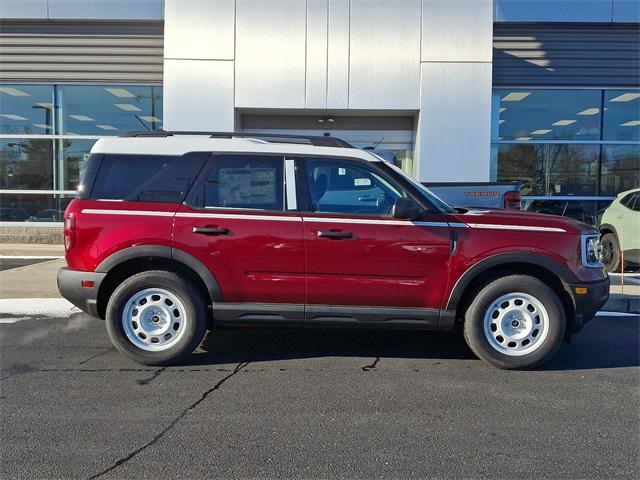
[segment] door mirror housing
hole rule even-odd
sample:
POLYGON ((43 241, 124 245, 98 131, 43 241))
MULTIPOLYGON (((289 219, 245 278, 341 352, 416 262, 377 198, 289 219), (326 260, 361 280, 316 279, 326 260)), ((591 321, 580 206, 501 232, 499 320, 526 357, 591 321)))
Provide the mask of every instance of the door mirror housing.
POLYGON ((421 216, 424 212, 423 208, 414 201, 408 198, 402 197, 397 199, 391 209, 391 215, 393 218, 413 220, 421 216))

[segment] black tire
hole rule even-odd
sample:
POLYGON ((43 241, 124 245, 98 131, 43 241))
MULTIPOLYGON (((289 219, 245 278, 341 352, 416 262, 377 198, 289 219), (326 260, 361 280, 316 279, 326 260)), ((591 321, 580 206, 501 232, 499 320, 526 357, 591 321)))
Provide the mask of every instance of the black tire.
POLYGON ((602 260, 605 267, 606 271, 610 273, 619 271, 621 262, 621 254, 619 244, 615 234, 613 233, 607 233, 601 237, 602 255, 602 260))
POLYGON ((202 340, 206 331, 207 319, 207 311, 205 301, 189 281, 176 273, 165 271, 156 270, 138 273, 127 279, 115 289, 109 300, 106 311, 106 324, 108 334, 113 344, 121 353, 137 362, 148 365, 164 365, 176 363, 188 356, 198 347, 202 340), (137 293, 150 288, 160 288, 169 292, 178 298, 184 307, 185 313, 185 322, 180 328, 184 327, 184 331, 176 342, 165 350, 159 351, 148 351, 135 345, 127 336, 124 330, 122 319, 124 309, 129 299, 137 293))
POLYGON ((532 368, 540 365, 545 362, 555 354, 559 348, 564 337, 566 325, 565 311, 557 294, 546 284, 537 278, 525 275, 510 275, 492 281, 480 289, 465 314, 464 329, 464 337, 468 345, 476 356, 488 363, 503 369, 519 369, 532 368), (491 344, 485 333, 485 316, 496 300, 505 295, 512 294, 516 292, 527 294, 534 298, 541 303, 547 313, 547 334, 533 351, 517 356, 513 356, 503 353, 491 344))

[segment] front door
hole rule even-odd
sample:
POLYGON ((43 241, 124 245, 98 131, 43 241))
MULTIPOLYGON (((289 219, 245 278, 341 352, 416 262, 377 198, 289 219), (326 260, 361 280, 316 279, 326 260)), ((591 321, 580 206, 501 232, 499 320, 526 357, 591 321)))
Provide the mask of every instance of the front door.
MULTIPOLYGON (((301 216, 296 208, 295 199, 287 201, 286 170, 292 175, 294 168, 286 168, 283 155, 220 155, 213 157, 187 202, 176 214, 173 246, 196 257, 207 266, 219 283, 223 299, 220 309, 231 308, 240 313, 252 312, 259 316, 261 311, 264 319, 268 319, 269 304, 288 304, 294 307, 295 316, 303 318, 305 287, 304 247, 301 216), (231 305, 250 301, 252 306, 231 305)), ((272 305, 274 313, 280 310, 272 305)))
POLYGON ((303 183, 307 186, 308 205, 303 217, 304 233, 307 251, 307 305, 329 305, 440 308, 446 287, 450 242, 449 227, 440 213, 427 213, 418 221, 395 219, 388 214, 397 198, 409 195, 380 169, 366 161, 314 158, 300 161, 304 163, 303 183))

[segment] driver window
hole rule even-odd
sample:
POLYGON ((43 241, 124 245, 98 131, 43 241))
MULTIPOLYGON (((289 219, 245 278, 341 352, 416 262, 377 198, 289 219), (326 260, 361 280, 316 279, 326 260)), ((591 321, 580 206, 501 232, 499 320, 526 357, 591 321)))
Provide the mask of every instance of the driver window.
POLYGON ((306 162, 307 179, 314 212, 383 216, 388 215, 395 201, 403 195, 401 191, 390 183, 373 169, 365 165, 355 162, 314 159, 306 162))

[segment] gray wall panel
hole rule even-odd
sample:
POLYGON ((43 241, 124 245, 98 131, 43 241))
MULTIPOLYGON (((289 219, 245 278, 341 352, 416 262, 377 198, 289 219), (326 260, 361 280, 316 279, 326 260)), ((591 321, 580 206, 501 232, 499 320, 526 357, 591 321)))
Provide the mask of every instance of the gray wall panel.
POLYGON ((329 0, 328 25, 327 104, 327 108, 348 108, 349 102, 349 55, 350 15, 349 0, 329 0))
POLYGON ((491 39, 492 35, 493 0, 458 0, 454 1, 444 0, 423 0, 422 11, 422 36, 421 61, 491 61, 492 55, 491 39))
POLYGON ((128 0, 49 0, 49 18, 54 19, 126 19, 149 20, 159 20, 163 18, 163 0, 138 0, 134 1, 128 0))
POLYGON ((165 57, 169 58, 230 60, 234 59, 235 11, 235 0, 165 0, 165 57))
POLYGON ((163 52, 163 39, 161 33, 161 23, 137 22, 122 22, 118 25, 108 24, 86 25, 12 22, 4 24, 0 37, 0 81, 74 82, 162 82, 163 52))
POLYGON ((598 86, 637 86, 640 75, 640 29, 638 25, 592 26, 579 28, 549 25, 502 24, 494 26, 494 45, 493 84, 501 85, 598 86))
POLYGON ((236 0, 236 107, 256 107, 305 108, 305 68, 306 2, 298 0, 262 0, 258 2, 247 0, 236 0))
POLYGON ((0 18, 13 18, 17 19, 21 18, 28 19, 47 19, 48 13, 47 0, 0 0, 0 18))
POLYGON ((613 15, 612 22, 619 22, 640 23, 640 2, 637 0, 613 0, 613 15))
POLYGON ((495 0, 495 22, 611 22, 612 0, 495 0))
POLYGON ((398 109, 417 109, 419 96, 420 62, 420 40, 421 4, 420 0, 351 0, 349 108, 398 109))
POLYGON ((418 178, 423 181, 439 182, 456 181, 489 181, 490 175, 491 77, 491 63, 430 62, 422 64, 421 97, 421 104, 417 135, 416 156, 419 160, 418 178))
POLYGON ((328 0, 307 0, 307 30, 306 53, 306 95, 305 104, 306 108, 326 108, 327 102, 327 69, 328 57, 327 53, 328 47, 327 37, 328 27, 328 0))
POLYGON ((235 118, 233 100, 234 78, 233 61, 182 60, 168 59, 165 62, 165 79, 163 93, 163 114, 164 122, 163 127, 168 130, 213 131, 233 131, 235 118))

